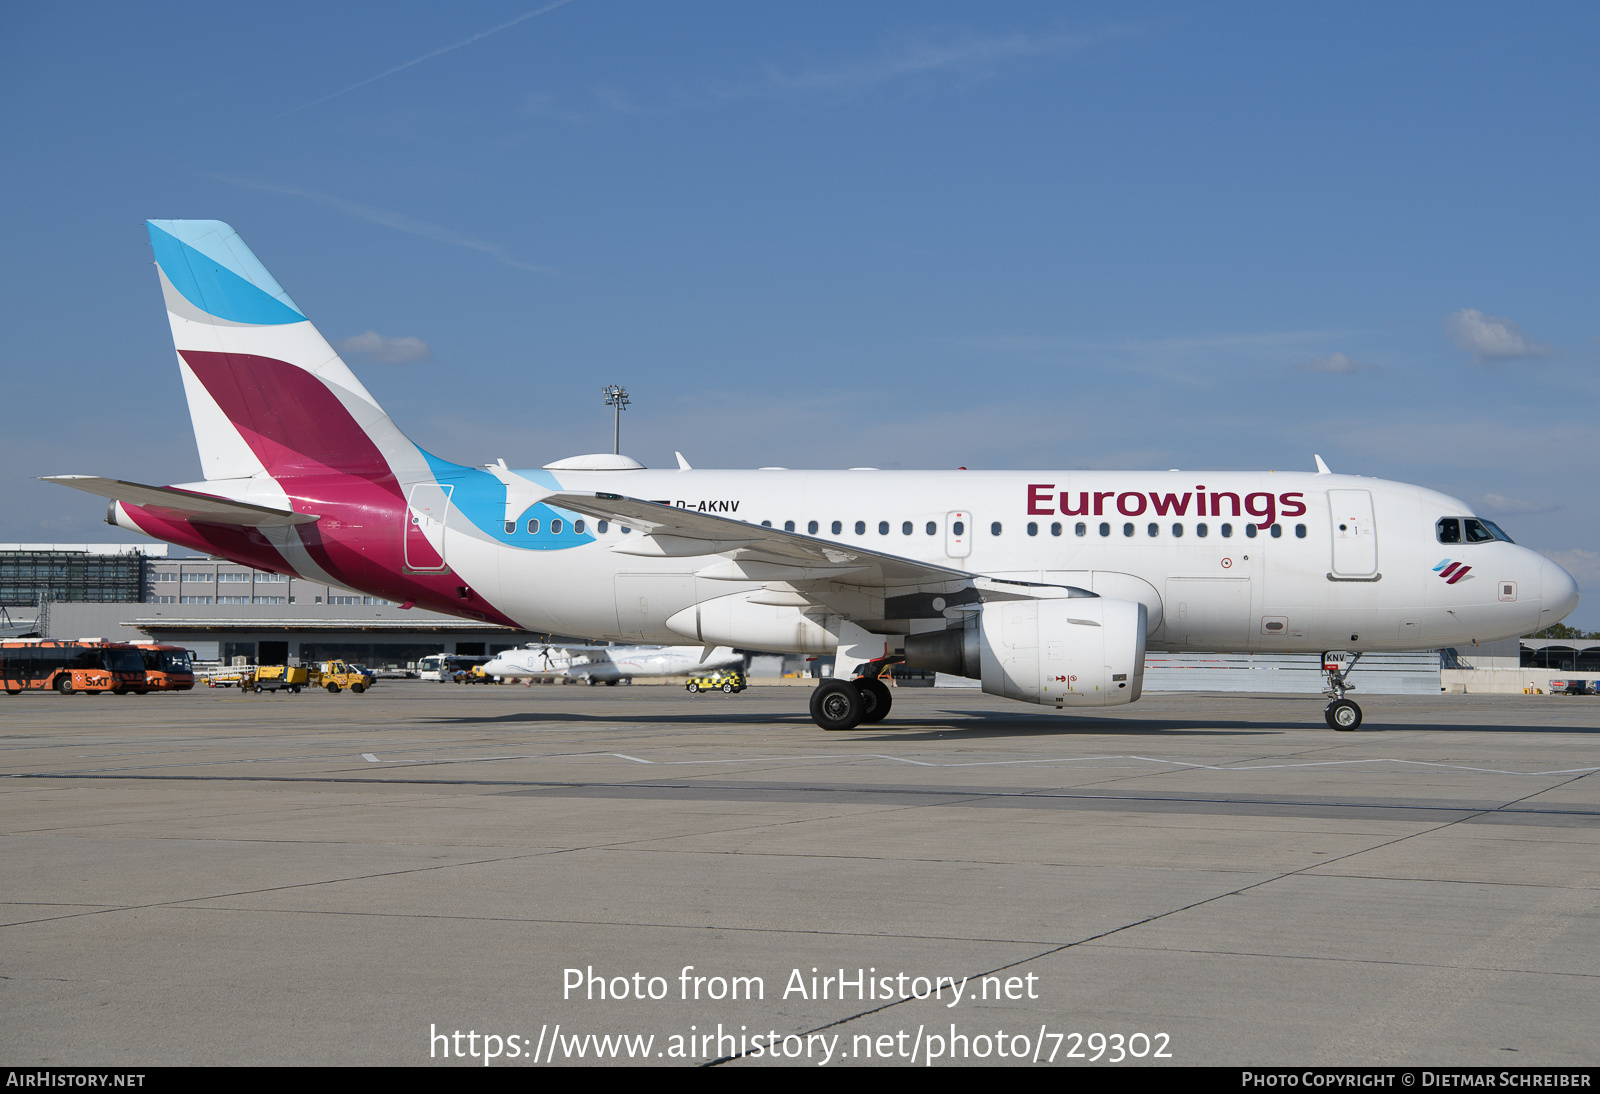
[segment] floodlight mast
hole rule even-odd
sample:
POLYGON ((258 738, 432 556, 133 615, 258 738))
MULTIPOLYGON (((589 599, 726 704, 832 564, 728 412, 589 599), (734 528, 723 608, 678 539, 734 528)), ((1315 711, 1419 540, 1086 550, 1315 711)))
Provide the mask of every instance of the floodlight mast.
POLYGON ((614 454, 620 454, 620 413, 629 403, 629 396, 625 389, 617 385, 608 385, 603 390, 606 405, 614 407, 615 422, 614 427, 614 454))

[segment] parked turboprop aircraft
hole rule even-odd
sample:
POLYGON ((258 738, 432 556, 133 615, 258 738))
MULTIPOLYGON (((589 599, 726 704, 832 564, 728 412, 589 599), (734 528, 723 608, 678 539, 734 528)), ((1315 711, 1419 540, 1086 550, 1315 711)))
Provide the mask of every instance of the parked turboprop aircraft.
POLYGON ((604 683, 610 685, 635 676, 676 676, 707 672, 720 668, 743 664, 745 657, 724 646, 708 652, 698 646, 614 646, 545 644, 504 651, 481 667, 486 675, 511 679, 540 678, 586 678, 590 684, 604 683))
POLYGON ((1579 600, 1573 578, 1452 498, 1421 487, 1330 473, 1319 457, 1317 473, 1143 471, 957 472, 652 470, 610 453, 562 459, 533 470, 451 464, 409 442, 232 229, 215 220, 148 223, 205 480, 167 488, 79 475, 50 480, 111 498, 108 522, 269 571, 289 573, 412 605, 523 628, 634 642, 678 642, 836 656, 835 676, 813 689, 810 713, 822 728, 844 729, 883 718, 891 702, 879 671, 894 660, 980 679, 984 692, 1061 709, 1128 704, 1140 698, 1145 651, 1324 651, 1330 726, 1352 730, 1361 720, 1346 675, 1362 652, 1457 646, 1528 633, 1564 618, 1579 600))

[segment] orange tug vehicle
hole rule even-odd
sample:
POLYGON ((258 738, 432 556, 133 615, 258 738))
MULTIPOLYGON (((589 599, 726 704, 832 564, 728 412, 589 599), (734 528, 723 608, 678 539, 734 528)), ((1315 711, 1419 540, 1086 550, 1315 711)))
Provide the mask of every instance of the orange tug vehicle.
POLYGON ((0 642, 0 686, 11 696, 26 690, 53 690, 64 695, 79 692, 94 695, 108 692, 145 694, 149 689, 145 660, 139 648, 129 644, 108 642, 100 638, 84 638, 76 640, 31 639, 11 639, 0 642))

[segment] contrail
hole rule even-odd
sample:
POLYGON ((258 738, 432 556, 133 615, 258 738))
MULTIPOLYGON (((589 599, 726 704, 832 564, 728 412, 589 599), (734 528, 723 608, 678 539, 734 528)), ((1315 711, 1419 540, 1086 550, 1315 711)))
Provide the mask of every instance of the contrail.
POLYGON ((545 14, 567 4, 573 0, 556 0, 543 7, 525 13, 495 27, 482 31, 456 43, 433 51, 403 63, 388 70, 277 116, 277 120, 321 104, 443 54, 459 49, 510 28, 532 18, 545 14))
POLYGON ((387 210, 298 187, 218 174, 200 176, 231 185, 272 193, 294 196, 324 204, 352 216, 393 229, 488 255, 511 267, 532 272, 554 274, 559 272, 551 268, 522 261, 498 244, 459 233, 447 228, 387 210))

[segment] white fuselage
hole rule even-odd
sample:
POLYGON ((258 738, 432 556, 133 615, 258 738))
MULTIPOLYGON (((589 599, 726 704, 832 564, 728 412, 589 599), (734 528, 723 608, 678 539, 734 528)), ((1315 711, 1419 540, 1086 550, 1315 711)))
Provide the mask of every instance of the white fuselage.
MULTIPOLYGON (((677 471, 562 471, 557 476, 564 492, 609 492, 778 528, 831 540, 990 577, 1073 586, 1144 603, 1149 611, 1149 648, 1161 650, 1397 650, 1467 645, 1531 632, 1564 616, 1576 603, 1576 586, 1564 570, 1530 550, 1506 541, 1441 544, 1435 522, 1473 514, 1464 502, 1421 487, 1354 476, 1300 473, 1137 472, 677 471), (1437 568, 1451 559, 1472 570, 1451 584, 1437 568)), ((668 626, 669 619, 697 603, 765 586, 710 576, 721 556, 648 557, 633 553, 641 536, 617 523, 588 522, 589 541, 559 549, 530 549, 483 534, 454 515, 445 522, 448 565, 528 629, 638 642, 671 642, 694 636, 668 626)), ((872 631, 907 634, 944 626, 949 607, 896 602, 881 592, 862 593, 870 610, 849 613, 872 631)), ((817 652, 799 640, 760 648, 817 652)))

